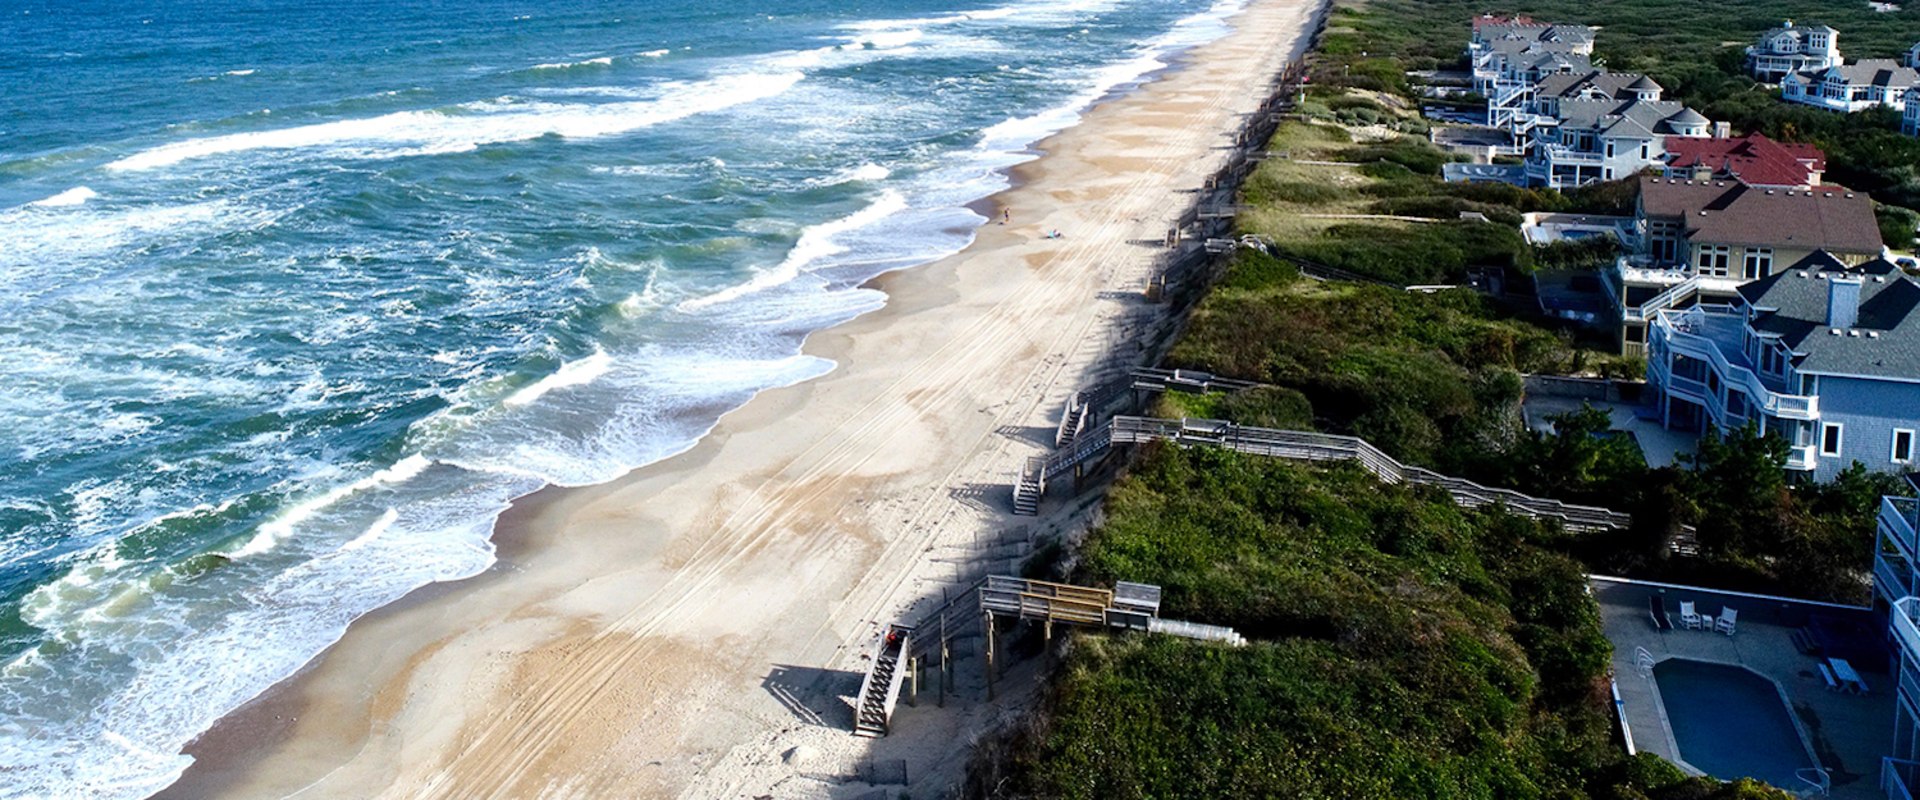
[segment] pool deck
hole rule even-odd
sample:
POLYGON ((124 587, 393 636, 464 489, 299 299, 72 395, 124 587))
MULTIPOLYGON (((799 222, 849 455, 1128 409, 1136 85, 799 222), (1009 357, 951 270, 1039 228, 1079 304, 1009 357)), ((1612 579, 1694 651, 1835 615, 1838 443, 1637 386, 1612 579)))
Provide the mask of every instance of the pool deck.
POLYGON ((1690 455, 1695 452, 1698 437, 1692 434, 1667 430, 1657 420, 1640 417, 1633 405, 1571 398, 1529 395, 1523 402, 1523 414, 1529 427, 1540 432, 1552 432, 1548 416, 1580 410, 1583 405, 1589 405, 1607 412, 1610 418, 1610 430, 1631 432, 1648 466, 1656 468, 1674 465, 1680 455, 1690 455))
POLYGON ((1657 661, 1677 657, 1741 665, 1774 680, 1784 689, 1802 727, 1811 740, 1820 765, 1832 775, 1831 797, 1882 800, 1886 796, 1878 786, 1881 758, 1891 752, 1896 686, 1886 664, 1854 664, 1871 690, 1864 696, 1829 690, 1817 671, 1817 659, 1799 652, 1789 636, 1814 614, 1837 617, 1872 615, 1869 611, 1825 607, 1793 601, 1769 600, 1690 588, 1666 588, 1595 578, 1592 586, 1602 612, 1603 629, 1614 646, 1613 672, 1636 748, 1676 762, 1675 747, 1650 676, 1643 676, 1636 665, 1637 649, 1643 648, 1657 661), (1663 633, 1654 629, 1649 618, 1648 594, 1665 593, 1668 611, 1677 627, 1680 623, 1678 605, 1681 600, 1696 602, 1698 612, 1717 614, 1724 605, 1739 610, 1735 636, 1681 628, 1663 633))

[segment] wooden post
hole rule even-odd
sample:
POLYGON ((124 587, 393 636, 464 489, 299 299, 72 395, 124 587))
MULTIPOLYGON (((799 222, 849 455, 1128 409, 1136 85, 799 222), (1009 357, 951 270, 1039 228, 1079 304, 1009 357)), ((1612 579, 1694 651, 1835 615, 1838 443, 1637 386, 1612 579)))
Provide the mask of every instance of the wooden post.
POLYGON ((994 650, 995 641, 993 616, 991 612, 985 612, 984 667, 986 682, 987 697, 989 701, 995 700, 994 667, 994 650))
POLYGON ((918 658, 908 658, 908 704, 917 708, 917 693, 919 678, 920 663, 918 658))

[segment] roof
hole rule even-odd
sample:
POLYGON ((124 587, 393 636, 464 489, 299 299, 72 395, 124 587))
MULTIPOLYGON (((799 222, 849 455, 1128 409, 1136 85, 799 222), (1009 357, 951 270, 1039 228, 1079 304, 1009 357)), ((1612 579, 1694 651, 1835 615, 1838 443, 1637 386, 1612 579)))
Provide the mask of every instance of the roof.
POLYGON ((1473 19, 1472 28, 1474 38, 1479 41, 1490 41, 1501 38, 1521 38, 1546 42, 1559 41, 1589 43, 1594 40, 1594 29, 1580 25, 1540 23, 1526 16, 1510 17, 1480 16, 1473 19))
POLYGON ((1689 110, 1678 101, 1602 100, 1569 99, 1559 102, 1556 116, 1563 130, 1593 130, 1620 137, 1650 138, 1654 135, 1678 132, 1674 125, 1705 124, 1705 118, 1694 114, 1700 121, 1689 123, 1685 115, 1689 110))
POLYGON ((1781 143, 1757 133, 1737 138, 1673 137, 1665 141, 1670 167, 1678 169, 1705 167, 1712 169, 1716 177, 1736 179, 1751 186, 1768 187, 1801 187, 1813 185, 1815 173, 1825 171, 1825 154, 1811 144, 1781 143))
POLYGON ((1881 258, 1851 269, 1827 253, 1817 252, 1788 269, 1742 286, 1738 291, 1755 313, 1749 324, 1757 334, 1777 336, 1794 354, 1795 369, 1805 373, 1920 379, 1920 313, 1920 283, 1881 258), (1825 325, 1831 280, 1844 275, 1861 279, 1858 319, 1854 327, 1836 333, 1825 325))
POLYGON ((1884 87, 1905 88, 1920 83, 1920 72, 1889 59, 1865 59, 1855 63, 1835 66, 1801 73, 1797 75, 1810 81, 1824 81, 1837 79, 1846 84, 1855 86, 1868 85, 1884 87))
POLYGON ((1689 239, 1698 242, 1827 251, 1836 253, 1878 255, 1882 242, 1870 199, 1840 187, 1819 187, 1811 191, 1766 189, 1728 181, 1691 181, 1643 176, 1640 188, 1640 205, 1646 216, 1681 217, 1689 239))
POLYGON ((1611 72, 1598 69, 1590 69, 1585 71, 1543 77, 1535 86, 1535 96, 1564 98, 1577 96, 1591 91, 1613 99, 1628 99, 1637 97, 1642 91, 1661 91, 1658 84, 1641 74, 1611 72))

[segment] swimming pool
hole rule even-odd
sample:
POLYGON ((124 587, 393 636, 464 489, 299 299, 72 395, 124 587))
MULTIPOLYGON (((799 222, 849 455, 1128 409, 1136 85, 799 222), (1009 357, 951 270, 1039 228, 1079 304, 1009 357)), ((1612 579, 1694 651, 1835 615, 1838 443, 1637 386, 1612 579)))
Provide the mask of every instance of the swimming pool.
POLYGON ((1717 779, 1730 780, 1748 776, 1786 789, 1799 785, 1794 772, 1814 766, 1808 747, 1776 683, 1744 667, 1673 657, 1653 666, 1654 677, 1681 760, 1717 779))

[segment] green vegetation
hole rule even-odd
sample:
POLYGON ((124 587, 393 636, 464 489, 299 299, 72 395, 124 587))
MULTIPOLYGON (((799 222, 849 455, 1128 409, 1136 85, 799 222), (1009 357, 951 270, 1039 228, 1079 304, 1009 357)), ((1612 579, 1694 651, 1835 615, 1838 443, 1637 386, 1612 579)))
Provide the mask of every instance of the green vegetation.
POLYGON ((1788 487, 1784 479, 1785 443, 1750 431, 1704 440, 1694 464, 1650 470, 1631 441, 1610 433, 1607 414, 1592 409, 1553 417, 1555 434, 1526 430, 1521 421, 1522 373, 1588 370, 1629 374, 1637 363, 1570 347, 1562 337, 1500 315, 1488 300, 1467 290, 1418 295, 1380 286, 1307 281, 1278 259, 1244 250, 1193 313, 1188 329, 1166 359, 1170 365, 1273 384, 1268 388, 1228 395, 1167 395, 1157 415, 1225 419, 1247 425, 1358 435, 1402 461, 1539 496, 1612 508, 1635 515, 1636 530, 1568 545, 1594 571, 1848 602, 1863 602, 1867 587, 1857 576, 1870 560, 1874 512, 1880 495, 1907 493, 1898 477, 1857 467, 1830 483, 1788 487), (1699 558, 1668 559, 1665 542, 1683 526, 1698 528, 1699 558))
MULTIPOLYGON (((1521 275, 1535 268, 1535 251, 1523 242, 1517 228, 1523 212, 1573 210, 1576 202, 1558 192, 1497 185, 1445 183, 1438 178, 1448 155, 1424 139, 1403 135, 1356 144, 1346 129, 1333 124, 1288 121, 1268 146, 1289 156, 1264 161, 1243 187, 1243 199, 1257 209, 1238 220, 1242 230, 1269 240, 1277 253, 1403 285, 1464 282, 1470 268, 1493 268, 1521 275), (1484 220, 1463 218, 1464 214, 1479 214, 1484 220)), ((1328 120, 1341 119, 1338 111, 1325 113, 1328 120)), ((1336 95, 1331 102, 1336 105, 1348 95, 1336 95)))
POLYGON ((1166 615, 1235 626, 1256 641, 1233 649, 1160 637, 1080 638, 1033 724, 988 751, 975 775, 975 796, 1087 798, 1274 797, 1309 798, 1786 798, 1785 794, 1747 782, 1728 785, 1689 779, 1652 756, 1629 760, 1611 739, 1611 719, 1602 700, 1609 650, 1579 564, 1547 547, 1564 536, 1551 527, 1498 512, 1463 512, 1442 494, 1379 484, 1355 466, 1321 470, 1218 450, 1162 448, 1150 453, 1112 490, 1109 521, 1085 542, 1082 578, 1095 581, 1140 580, 1163 585, 1166 615))

